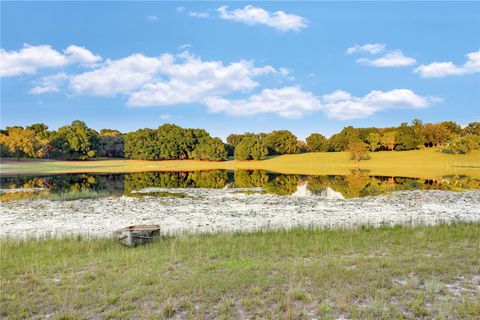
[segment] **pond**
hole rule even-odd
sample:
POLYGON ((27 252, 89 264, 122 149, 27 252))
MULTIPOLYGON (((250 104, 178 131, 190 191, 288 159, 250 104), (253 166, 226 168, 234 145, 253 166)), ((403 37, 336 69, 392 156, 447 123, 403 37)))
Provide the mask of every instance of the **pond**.
POLYGON ((80 235, 88 237, 109 236, 115 230, 129 225, 142 224, 159 224, 163 234, 252 231, 301 227, 354 227, 359 225, 434 224, 459 221, 480 221, 480 180, 464 176, 448 176, 432 180, 410 178, 370 176, 367 171, 355 171, 343 176, 311 176, 278 174, 264 171, 226 171, 216 170, 199 172, 156 172, 117 174, 70 174, 62 175, 1 177, 1 187, 2 213, 0 217, 0 237, 30 237, 80 235))
POLYGON ((237 188, 246 194, 260 193, 282 195, 309 195, 324 194, 327 189, 334 191, 344 198, 353 198, 388 194, 394 191, 409 190, 461 190, 480 189, 480 180, 471 178, 467 176, 446 176, 439 179, 424 179, 397 177, 369 176, 368 171, 353 171, 348 175, 308 176, 279 174, 263 171, 253 171, 241 170, 235 171, 214 170, 210 171, 184 172, 156 172, 113 174, 66 174, 47 176, 24 176, 4 177, 0 178, 0 200, 5 201, 39 196, 58 193, 72 193, 84 191, 90 191, 107 196, 118 196, 127 195, 149 188, 176 189, 195 188, 221 189, 226 188, 237 188))

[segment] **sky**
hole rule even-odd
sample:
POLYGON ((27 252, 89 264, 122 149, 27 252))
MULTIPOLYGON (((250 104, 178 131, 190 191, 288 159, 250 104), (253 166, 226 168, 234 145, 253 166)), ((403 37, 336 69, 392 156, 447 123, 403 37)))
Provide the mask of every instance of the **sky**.
POLYGON ((329 136, 350 125, 357 127, 387 127, 417 119, 429 122, 452 120, 464 125, 480 119, 480 2, 143 2, 9 2, 1 1, 1 51, 0 64, 1 98, 1 127, 42 122, 54 130, 79 118, 95 129, 112 128, 125 132, 147 127, 155 128, 165 123, 174 123, 183 127, 203 128, 224 140, 229 133, 264 132, 286 129, 303 139, 314 131, 329 136))

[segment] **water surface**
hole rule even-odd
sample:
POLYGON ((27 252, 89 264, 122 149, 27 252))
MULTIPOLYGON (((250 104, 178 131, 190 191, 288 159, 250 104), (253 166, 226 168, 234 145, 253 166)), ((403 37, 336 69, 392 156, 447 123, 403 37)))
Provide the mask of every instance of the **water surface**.
POLYGON ((426 179, 398 177, 370 176, 367 171, 353 171, 347 175, 335 175, 313 176, 279 174, 263 171, 253 171, 241 170, 235 171, 213 170, 211 171, 181 172, 156 172, 113 174, 65 174, 46 176, 17 176, 0 178, 1 191, 0 198, 3 201, 33 197, 38 192, 49 194, 83 191, 88 190, 114 196, 130 195, 134 192, 148 188, 176 189, 195 188, 221 189, 226 188, 239 188, 240 192, 248 194, 258 193, 279 195, 322 194, 328 189, 338 192, 343 198, 354 198, 387 194, 397 191, 408 190, 471 190, 480 189, 480 180, 471 178, 467 176, 446 176, 436 179, 426 179))

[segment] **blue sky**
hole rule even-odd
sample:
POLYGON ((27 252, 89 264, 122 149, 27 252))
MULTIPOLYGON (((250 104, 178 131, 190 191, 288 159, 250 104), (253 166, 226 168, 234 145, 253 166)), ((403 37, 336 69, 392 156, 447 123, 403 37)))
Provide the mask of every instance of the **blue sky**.
POLYGON ((301 139, 314 132, 330 135, 349 125, 385 127, 418 118, 426 122, 453 120, 463 125, 480 119, 480 2, 185 2, 178 3, 143 2, 1 2, 1 127, 44 122, 53 129, 79 118, 95 129, 116 128, 124 132, 146 127, 156 127, 164 123, 175 123, 184 127, 202 127, 215 136, 225 137, 230 133, 259 132, 288 128, 301 139))

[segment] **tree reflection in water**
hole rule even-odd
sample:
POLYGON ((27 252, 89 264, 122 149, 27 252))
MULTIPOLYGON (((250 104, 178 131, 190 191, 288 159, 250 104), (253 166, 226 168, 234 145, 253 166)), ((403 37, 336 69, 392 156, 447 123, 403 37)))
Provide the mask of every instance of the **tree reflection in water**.
MULTIPOLYGON (((246 188, 262 188, 262 193, 282 195, 289 195, 297 191, 297 186, 307 183, 307 189, 313 194, 319 194, 329 188, 340 193, 346 198, 373 196, 401 190, 449 190, 480 189, 480 180, 471 178, 467 176, 447 176, 433 180, 399 177, 386 177, 370 176, 368 171, 353 171, 347 175, 305 176, 280 174, 257 170, 253 171, 241 170, 235 171, 213 170, 211 171, 185 172, 155 172, 116 174, 68 174, 48 176, 33 176, 1 177, 0 182, 2 189, 23 188, 43 188, 52 192, 71 192, 87 190, 106 192, 113 195, 129 194, 133 191, 151 187, 166 188, 207 188, 220 189, 225 187, 246 188)), ((0 195, 0 200, 16 199, 14 195, 3 192, 0 195)))

